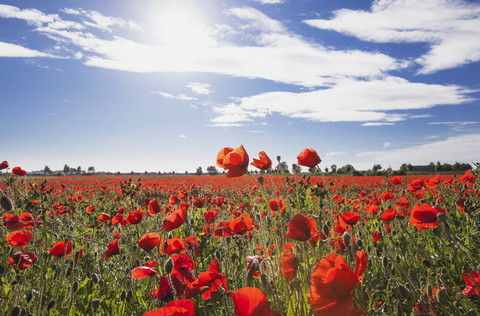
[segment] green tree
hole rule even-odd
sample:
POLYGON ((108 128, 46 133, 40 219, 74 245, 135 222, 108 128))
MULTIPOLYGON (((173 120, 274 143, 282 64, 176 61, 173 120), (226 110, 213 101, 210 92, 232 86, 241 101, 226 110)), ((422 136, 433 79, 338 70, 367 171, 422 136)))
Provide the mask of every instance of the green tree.
POLYGON ((88 170, 87 168, 88 173, 94 174, 95 172, 95 167, 91 166, 89 168, 88 166, 88 170))
POLYGON ((52 172, 49 166, 45 166, 44 171, 43 170, 44 175, 50 175, 52 172))
POLYGON ((209 166, 208 168, 207 166, 207 171, 209 175, 217 175, 218 173, 218 171, 216 167, 214 166, 209 166))
POLYGON ((200 175, 199 176, 203 174, 203 172, 202 167, 198 167, 196 171, 196 175, 200 175))
POLYGON ((63 169, 64 174, 66 174, 70 173, 70 167, 66 164, 63 169))

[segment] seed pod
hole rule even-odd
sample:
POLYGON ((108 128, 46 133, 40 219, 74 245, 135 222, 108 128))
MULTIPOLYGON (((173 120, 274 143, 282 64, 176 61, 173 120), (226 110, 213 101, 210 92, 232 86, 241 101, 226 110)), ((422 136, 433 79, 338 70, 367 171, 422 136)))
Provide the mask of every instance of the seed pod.
POLYGON ((29 292, 27 296, 26 295, 26 300, 28 304, 31 300, 33 296, 32 293, 33 292, 29 292))
POLYGON ((382 265, 385 269, 387 267, 388 263, 388 258, 384 256, 382 259, 382 265))
POLYGON ((363 242, 359 237, 356 241, 356 245, 360 248, 363 248, 363 242))
POLYGON ((120 296, 120 298, 123 302, 126 298, 126 293, 127 292, 123 291, 120 296))
POLYGON ((402 298, 407 299, 410 297, 410 291, 405 285, 399 284, 398 289, 400 294, 402 298))
POLYGON ((127 293, 126 297, 126 301, 129 302, 133 296, 133 291, 130 289, 127 293))
POLYGON ((95 310, 99 307, 100 303, 100 300, 99 299, 95 299, 91 301, 91 305, 94 310, 95 310))
POLYGON ((79 285, 78 281, 75 281, 72 286, 72 292, 75 293, 77 292, 79 285))
POLYGON ((221 258, 221 254, 217 249, 215 252, 215 256, 217 260, 220 260, 221 258))
POLYGON ((6 196, 1 196, 0 200, 0 204, 3 209, 7 212, 9 212, 13 210, 14 208, 14 204, 12 200, 8 197, 6 196))
POLYGON ((351 235, 346 231, 345 231, 342 237, 343 240, 345 245, 346 246, 348 247, 350 245, 351 241, 351 235))
POLYGON ((426 290, 426 292, 430 298, 432 295, 432 289, 431 285, 427 285, 426 290))
POLYGON ((446 223, 447 221, 447 215, 443 213, 438 213, 437 216, 438 220, 443 223, 446 223))
POLYGON ((22 310, 21 309, 19 306, 17 306, 13 308, 11 312, 11 316, 19 316, 22 310))
POLYGON ((164 269, 167 274, 170 274, 172 270, 174 265, 173 266, 173 262, 170 256, 164 264, 164 269))
POLYGON ((54 301, 56 300, 52 300, 48 303, 47 308, 47 310, 49 310, 53 308, 56 302, 54 301))
POLYGON ((396 258, 396 262, 399 263, 401 262, 401 256, 397 254, 396 258))
POLYGON ((323 233, 327 236, 329 235, 330 231, 330 227, 326 224, 324 224, 322 228, 323 233))
POLYGON ((436 294, 437 294, 437 300, 439 304, 444 305, 448 304, 448 300, 446 292, 444 289, 439 289, 436 294))

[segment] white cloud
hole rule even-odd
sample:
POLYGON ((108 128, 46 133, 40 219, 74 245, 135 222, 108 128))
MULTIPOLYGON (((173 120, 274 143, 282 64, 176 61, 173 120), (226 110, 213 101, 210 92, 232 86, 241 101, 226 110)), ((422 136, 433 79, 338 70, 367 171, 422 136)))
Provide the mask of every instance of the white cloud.
POLYGON ((335 12, 334 18, 328 20, 324 19, 315 19, 303 21, 311 26, 323 29, 334 30, 349 35, 354 36, 366 41, 379 42, 390 42, 429 43, 431 50, 416 60, 423 68, 418 73, 427 74, 441 70, 455 67, 480 60, 480 7, 479 3, 456 0, 375 0, 372 5, 370 11, 342 9, 335 12))
POLYGON ((479 123, 480 122, 474 121, 465 121, 461 122, 430 122, 426 124, 433 125, 443 125, 454 126, 458 126, 475 125, 479 123))
POLYGON ((286 28, 278 21, 270 18, 258 10, 250 7, 243 7, 241 8, 233 8, 226 11, 227 14, 233 15, 248 22, 248 24, 242 25, 244 29, 250 28, 267 32, 277 32, 281 33, 286 32, 286 28))
POLYGON ((382 122, 367 122, 360 125, 363 126, 390 126, 395 125, 394 123, 382 122))
POLYGON ((179 100, 188 101, 197 100, 197 98, 189 96, 185 94, 181 94, 175 95, 165 92, 161 91, 152 91, 149 93, 153 94, 157 94, 166 98, 174 99, 179 100))
POLYGON ((405 114, 395 113, 394 111, 431 108, 437 105, 448 104, 453 105, 473 101, 468 95, 471 91, 458 86, 451 85, 447 86, 431 84, 415 83, 396 77, 388 77, 369 81, 350 79, 346 79, 341 81, 329 88, 297 93, 291 92, 269 92, 247 97, 240 98, 236 103, 232 103, 225 106, 215 108, 215 112, 221 114, 214 121, 223 121, 223 116, 228 117, 228 122, 241 122, 258 117, 263 118, 272 113, 278 113, 284 116, 295 118, 302 118, 313 121, 328 122, 368 122, 363 126, 393 125, 393 122, 404 120, 409 117, 405 114), (233 112, 240 113, 236 121, 233 112))
POLYGON ((36 50, 29 49, 19 45, 9 43, 1 42, 0 43, 0 57, 31 57, 29 58, 36 57, 45 57, 56 58, 57 56, 49 54, 44 53, 36 50))
POLYGON ((251 1, 260 2, 258 3, 267 4, 278 4, 283 3, 286 1, 284 0, 249 0, 251 1))
POLYGON ((385 142, 383 145, 384 148, 387 148, 391 146, 391 143, 389 142, 385 142))
POLYGON ((325 155, 325 157, 328 157, 341 155, 345 154, 348 152, 339 151, 337 152, 330 152, 325 155))
POLYGON ((187 84, 186 87, 190 88, 195 94, 202 95, 208 95, 213 91, 211 90, 210 89, 211 85, 209 84, 203 83, 191 82, 187 84))
POLYGON ((178 138, 185 138, 188 136, 181 134, 183 135, 179 135, 178 138))
POLYGON ((427 143, 419 145, 400 149, 357 153, 356 156, 362 158, 366 158, 369 160, 359 164, 359 168, 368 168, 374 163, 379 163, 383 165, 390 165, 394 168, 398 168, 402 163, 421 164, 427 164, 431 161, 439 161, 452 163, 456 161, 467 162, 480 162, 480 134, 467 134, 465 135, 453 136, 446 139, 427 143))

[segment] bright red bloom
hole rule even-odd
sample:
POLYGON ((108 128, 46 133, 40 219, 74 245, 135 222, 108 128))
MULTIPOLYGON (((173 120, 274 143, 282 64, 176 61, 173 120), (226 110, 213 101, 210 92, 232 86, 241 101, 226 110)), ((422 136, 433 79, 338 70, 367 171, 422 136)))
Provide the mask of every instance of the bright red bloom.
POLYGON ((136 267, 132 272, 132 277, 136 279, 143 279, 150 276, 155 275, 157 274, 156 270, 152 268, 143 266, 141 267, 136 267))
POLYGON ((5 169, 9 167, 9 165, 7 161, 2 161, 4 162, 0 163, 0 170, 1 170, 5 169))
POLYGON ((179 208, 174 211, 162 221, 162 224, 161 229, 167 231, 167 232, 175 229, 179 227, 185 222, 186 210, 187 209, 183 209, 179 208))
POLYGON ((284 199, 273 199, 269 200, 269 207, 272 212, 275 212, 280 211, 282 215, 285 211, 286 206, 284 201, 282 200, 284 199))
POLYGON ((380 220, 387 222, 389 222, 394 219, 396 214, 396 210, 391 208, 390 208, 386 210, 385 211, 385 212, 380 215, 380 220))
POLYGON ((211 263, 208 272, 200 272, 198 277, 196 281, 192 283, 192 287, 200 288, 209 287, 202 295, 202 299, 206 300, 211 298, 211 294, 217 291, 221 286, 225 289, 226 293, 229 293, 227 286, 226 278, 224 274, 220 272, 220 268, 216 257, 211 263))
POLYGON ((75 252, 74 257, 74 262, 77 263, 79 259, 84 257, 84 248, 83 248, 79 249, 79 250, 75 252))
POLYGON ((243 214, 236 218, 230 221, 229 226, 232 231, 236 234, 238 235, 242 235, 246 232, 252 229, 253 222, 254 222, 252 218, 251 219, 248 213, 243 213, 243 214))
POLYGON ((137 209, 129 213, 127 217, 127 220, 130 225, 135 224, 137 224, 142 220, 144 212, 141 210, 137 209))
POLYGON ((466 170, 464 175, 461 177, 459 177, 459 181, 464 182, 475 182, 477 178, 470 173, 471 171, 471 169, 467 169, 469 170, 466 170))
POLYGON ((214 233, 215 237, 219 238, 224 237, 231 236, 235 234, 233 230, 230 227, 230 222, 224 221, 220 222, 219 222, 214 229, 214 233))
POLYGON ((104 254, 104 258, 106 259, 111 257, 120 253, 118 245, 118 241, 116 238, 115 240, 108 244, 107 249, 104 254))
POLYGON ((204 201, 203 200, 199 198, 195 198, 193 201, 194 206, 197 208, 202 208, 204 204, 204 201))
POLYGON ((311 286, 308 295, 308 301, 315 315, 361 315, 366 313, 361 310, 353 308, 353 292, 357 286, 362 280, 363 273, 367 267, 368 259, 363 250, 356 253, 356 269, 354 273, 346 263, 344 257, 335 253, 331 253, 321 260, 314 269, 311 276, 311 286))
POLYGON ((178 199, 179 198, 175 195, 172 195, 169 200, 169 205, 175 205, 177 203, 178 199))
POLYGON ((280 316, 281 314, 275 311, 271 310, 267 298, 266 294, 258 288, 250 287, 245 287, 238 290, 232 293, 232 297, 235 307, 235 316, 280 316))
POLYGON ((140 240, 139 239, 138 245, 140 248, 147 252, 149 252, 156 246, 160 243, 160 237, 158 233, 154 232, 145 234, 140 240))
POLYGON ((73 245, 71 241, 60 241, 55 243, 49 251, 52 255, 58 258, 63 257, 68 258, 69 254, 71 253, 73 249, 73 245))
POLYGON ((349 225, 353 225, 357 223, 359 220, 361 216, 362 215, 358 213, 353 211, 349 211, 339 215, 339 218, 345 223, 349 225))
POLYGON ((319 232, 316 226, 316 222, 313 218, 299 214, 297 214, 292 218, 288 224, 288 230, 286 234, 288 238, 300 241, 309 241, 315 245, 318 240, 319 236, 319 232))
POLYGON ((185 249, 185 242, 178 236, 175 237, 164 241, 165 240, 161 237, 159 249, 160 250, 160 254, 171 254, 178 253, 185 249))
MULTIPOLYGON (((160 279, 160 283, 155 293, 155 296, 159 299, 163 301, 170 301, 174 299, 174 294, 167 276, 161 276, 160 279)), ((175 290, 177 297, 181 297, 184 291, 184 286, 181 282, 181 281, 174 277, 171 277, 171 282, 175 290)))
POLYGON ((186 254, 176 254, 171 256, 173 263, 173 268, 170 275, 179 279, 186 278, 190 283, 196 281, 191 272, 195 268, 196 264, 192 259, 190 255, 186 254))
POLYGON ((101 213, 97 219, 97 221, 101 222, 105 222, 110 220, 111 218, 111 216, 109 214, 103 213, 102 214, 101 213))
POLYGON ((298 260, 295 255, 293 251, 293 243, 286 243, 279 263, 281 273, 283 274, 288 281, 290 281, 297 276, 298 260))
POLYGON ((247 172, 248 165, 249 161, 249 157, 242 144, 239 148, 234 149, 227 147, 218 152, 216 162, 218 166, 228 171, 226 177, 237 177, 241 176, 247 172))
POLYGON ((12 255, 12 257, 8 260, 7 264, 9 265, 13 265, 13 268, 16 269, 22 270, 26 269, 36 262, 37 261, 37 257, 34 253, 28 252, 19 252, 12 255))
POLYGON ((272 167, 272 162, 271 160, 264 151, 260 151, 262 152, 259 152, 259 156, 260 160, 253 158, 253 162, 249 165, 251 165, 261 170, 267 170, 272 167))
POLYGON ((15 231, 8 234, 6 240, 8 244, 14 247, 22 248, 26 246, 31 240, 34 234, 30 231, 24 230, 17 230, 19 231, 15 231))
POLYGON ((297 157, 298 161, 298 165, 303 166, 310 167, 308 168, 313 168, 321 162, 321 160, 319 156, 315 150, 310 148, 306 148, 301 151, 301 152, 297 157))
POLYGON ((94 210, 95 212, 95 207, 93 205, 89 205, 88 207, 87 205, 86 212, 86 213, 91 214, 94 210))
POLYGON ((424 180, 415 180, 408 184, 408 190, 413 193, 415 193, 424 187, 425 187, 425 183, 424 180))
POLYGON ((419 206, 418 205, 414 207, 411 211, 410 216, 410 220, 409 225, 414 225, 417 229, 422 231, 428 228, 437 228, 439 222, 437 217, 438 213, 442 213, 446 214, 445 210, 437 207, 433 207, 427 204, 423 204, 419 206))
POLYGON ((162 209, 157 199, 153 199, 149 201, 148 210, 149 210, 149 214, 154 215, 160 212, 162 209))
POLYGON ((26 171, 22 169, 19 167, 14 167, 12 170, 12 175, 23 176, 27 175, 26 174, 26 171))
POLYGON ((165 306, 161 308, 147 312, 144 316, 195 316, 195 304, 192 300, 186 299, 177 300, 170 302, 165 306))
POLYGON ((391 178, 390 177, 390 182, 395 185, 401 184, 401 178, 399 176, 395 176, 391 178))
POLYGON ((475 283, 480 284, 480 276, 478 272, 476 271, 472 271, 469 273, 462 273, 462 275, 467 286, 466 287, 462 292, 464 296, 469 297, 473 295, 473 294, 480 295, 479 293, 479 289, 476 285, 475 283), (475 281, 475 282, 472 280, 472 276, 475 281))

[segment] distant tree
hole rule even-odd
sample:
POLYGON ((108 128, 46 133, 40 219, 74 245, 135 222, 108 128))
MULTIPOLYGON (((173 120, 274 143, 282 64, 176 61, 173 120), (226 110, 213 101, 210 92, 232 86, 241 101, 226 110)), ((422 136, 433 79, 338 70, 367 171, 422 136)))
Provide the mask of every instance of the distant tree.
POLYGON ((185 171, 185 174, 188 174, 188 171, 185 171))
POLYGON ((352 173, 356 170, 355 169, 351 164, 348 164, 338 169, 337 172, 341 174, 346 173, 352 173))
POLYGON ((328 167, 324 167, 326 168, 324 169, 327 174, 329 172, 329 168, 328 167))
POLYGON ((81 170, 81 166, 78 166, 76 169, 76 173, 79 174, 81 174, 82 168, 81 170))
POLYGON ((374 164, 372 168, 373 171, 376 172, 380 171, 382 168, 383 167, 379 164, 374 164))
POLYGON ((88 170, 87 168, 88 173, 94 174, 95 172, 95 167, 91 166, 89 168, 88 166, 88 170))
POLYGON ((70 171, 70 167, 66 164, 63 169, 64 174, 68 174, 70 171))
POLYGON ((312 174, 316 174, 317 173, 317 169, 315 168, 308 168, 309 173, 312 174))
POLYGON ((216 167, 214 166, 209 166, 208 168, 207 166, 207 171, 209 175, 217 175, 218 173, 218 171, 216 167))
MULTIPOLYGON (((275 169, 276 172, 279 173, 289 173, 288 166, 287 162, 283 161, 281 162, 279 162, 279 163, 275 169)), ((277 159, 279 157, 278 155, 277 159)))
POLYGON ((442 164, 438 161, 437 162, 435 165, 435 171, 438 172, 444 171, 443 168, 442 164))
POLYGON ((172 171, 172 174, 175 175, 175 171, 172 171))
POLYGON ((200 175, 199 176, 203 174, 203 172, 202 167, 198 167, 196 171, 196 175, 200 175))
POLYGON ((44 171, 43 170, 44 175, 49 175, 53 172, 52 171, 49 166, 45 166, 44 171))
POLYGON ((296 174, 301 173, 301 167, 298 165, 294 163, 293 165, 292 163, 292 173, 296 174))
POLYGON ((332 173, 336 173, 337 171, 337 165, 336 164, 332 164, 330 168, 331 168, 332 173))
POLYGON ((148 171, 145 171, 144 174, 147 175, 148 173, 148 171))

